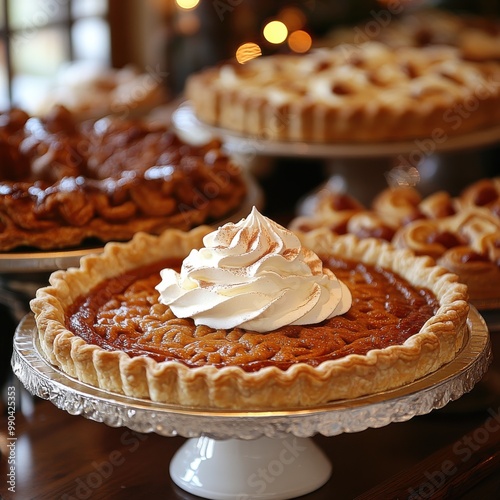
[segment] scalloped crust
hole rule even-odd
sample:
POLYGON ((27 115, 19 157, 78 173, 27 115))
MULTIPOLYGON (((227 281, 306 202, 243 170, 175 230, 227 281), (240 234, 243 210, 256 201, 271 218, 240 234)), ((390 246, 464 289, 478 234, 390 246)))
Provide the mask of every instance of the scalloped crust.
POLYGON ((360 240, 351 235, 336 237, 327 230, 317 230, 306 234, 298 233, 303 243, 321 255, 338 254, 391 269, 417 286, 427 287, 434 292, 440 303, 438 313, 428 320, 419 333, 413 336, 402 345, 373 350, 364 355, 350 355, 340 359, 327 361, 316 368, 301 362, 285 371, 270 366, 249 374, 235 366, 220 368, 209 366, 190 368, 176 361, 157 362, 147 357, 131 358, 123 352, 104 350, 72 334, 65 326, 65 310, 80 296, 86 294, 101 281, 137 267, 168 257, 185 257, 192 248, 202 246, 202 237, 214 228, 203 226, 187 232, 171 229, 157 237, 139 232, 130 243, 109 243, 102 254, 83 257, 80 267, 52 273, 49 286, 39 289, 31 304, 38 330, 40 343, 44 356, 65 373, 81 381, 108 391, 158 402, 205 408, 242 409, 287 408, 321 404, 333 400, 357 397, 399 387, 431 373, 454 358, 463 343, 468 309, 466 285, 458 283, 456 276, 437 266, 430 257, 415 257, 409 250, 397 250, 389 245, 373 239, 360 240))

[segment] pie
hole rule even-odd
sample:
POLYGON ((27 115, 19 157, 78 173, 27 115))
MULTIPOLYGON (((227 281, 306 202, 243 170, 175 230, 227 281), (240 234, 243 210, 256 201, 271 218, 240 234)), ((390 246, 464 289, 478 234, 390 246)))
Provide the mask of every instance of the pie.
POLYGON ((355 26, 336 28, 320 41, 320 45, 334 46, 340 44, 350 44, 361 43, 369 40, 382 42, 392 47, 423 47, 431 45, 443 45, 457 48, 464 59, 477 62, 500 61, 500 21, 498 17, 490 17, 466 13, 457 13, 435 8, 423 8, 404 14, 398 18, 391 16, 388 23, 389 8, 384 14, 379 14, 380 21, 378 24, 375 19, 369 19, 355 26))
POLYGON ((331 48, 320 48, 305 54, 279 54, 256 58, 245 64, 228 63, 206 69, 191 76, 187 81, 185 95, 197 118, 206 124, 245 136, 276 141, 303 141, 316 143, 335 142, 367 142, 405 140, 441 134, 445 136, 458 135, 485 128, 498 123, 500 116, 500 65, 494 62, 480 64, 464 61, 456 48, 433 46, 424 48, 408 47, 394 48, 378 42, 367 42, 351 47, 343 45, 331 48), (464 108, 470 111, 456 115, 464 108))
POLYGON ((108 243, 102 254, 83 257, 80 267, 52 273, 49 286, 39 289, 31 304, 35 317, 41 351, 48 361, 71 377, 111 392, 166 403, 200 408, 251 409, 304 407, 346 398, 354 398, 402 386, 433 372, 455 357, 464 340, 468 310, 466 286, 457 282, 456 276, 437 266, 427 257, 415 257, 409 250, 398 250, 376 239, 360 240, 352 235, 337 237, 326 229, 298 235, 303 247, 316 252, 323 264, 347 285, 352 295, 352 306, 347 312, 314 324, 290 324, 268 331, 256 331, 235 327, 224 329, 194 323, 193 318, 176 316, 170 307, 159 300, 160 270, 177 270, 192 250, 201 248, 214 227, 201 226, 187 232, 170 228, 158 236, 140 233, 127 243, 108 243))
POLYGON ((319 227, 326 227, 336 234, 354 234, 361 238, 374 237, 389 241, 397 247, 410 249, 418 255, 427 255, 433 258, 441 265, 457 275, 468 287, 470 299, 479 309, 491 308, 500 298, 500 205, 500 177, 480 179, 466 187, 459 195, 454 197, 444 190, 423 197, 415 187, 403 186, 385 189, 375 197, 370 207, 366 207, 346 193, 323 190, 319 193, 312 213, 297 217, 289 223, 292 230, 309 231, 319 227))
POLYGON ((80 121, 90 119, 96 119, 111 115, 115 115, 128 118, 143 116, 168 100, 161 76, 157 70, 144 73, 132 66, 128 66, 121 68, 110 68, 85 61, 79 61, 69 65, 59 72, 54 81, 43 97, 33 110, 33 114, 37 116, 44 116, 50 114, 55 106, 64 106, 80 121))
POLYGON ((215 141, 199 146, 193 146, 183 142, 168 128, 136 119, 105 118, 81 123, 64 107, 58 107, 44 118, 31 117, 22 110, 15 109, 0 115, 0 252, 26 247, 45 250, 66 248, 79 245, 91 238, 104 242, 112 240, 129 240, 138 230, 157 234, 169 227, 188 229, 197 225, 227 217, 242 205, 246 192, 246 182, 241 171, 222 151, 220 142, 215 141))

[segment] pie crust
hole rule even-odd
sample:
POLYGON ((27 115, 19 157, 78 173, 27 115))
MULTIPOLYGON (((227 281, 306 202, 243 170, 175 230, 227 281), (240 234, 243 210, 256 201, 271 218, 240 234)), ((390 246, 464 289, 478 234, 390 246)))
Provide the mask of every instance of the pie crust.
POLYGON ((185 143, 166 127, 134 119, 107 118, 81 123, 65 108, 59 107, 43 119, 32 117, 18 109, 0 115, 0 251, 7 251, 24 246, 46 250, 77 246, 90 237, 105 242, 113 240, 129 240, 138 230, 157 234, 169 227, 189 229, 197 225, 223 219, 240 207, 246 196, 246 181, 240 169, 224 154, 217 140, 196 147, 185 143))
POLYGON ((129 243, 109 243, 102 254, 83 257, 80 267, 52 273, 49 286, 40 289, 30 304, 35 316, 41 350, 48 361, 70 376, 96 387, 112 392, 155 401, 201 408, 244 409, 289 408, 321 404, 333 400, 357 397, 399 387, 431 373, 454 358, 462 344, 465 333, 468 308, 466 287, 458 283, 456 276, 435 265, 429 257, 415 257, 409 250, 396 250, 389 245, 373 239, 360 240, 351 235, 336 237, 326 229, 299 235, 303 243, 321 255, 339 255, 392 270, 415 286, 429 289, 439 301, 438 311, 427 320, 421 330, 400 345, 371 350, 365 355, 351 354, 313 366, 304 362, 296 363, 285 370, 269 365, 249 373, 238 366, 219 367, 208 364, 192 368, 177 361, 158 361, 146 356, 129 357, 125 352, 117 350, 110 351, 87 343, 67 329, 67 313, 80 297, 85 297, 103 281, 131 270, 167 258, 183 258, 194 248, 201 248, 203 236, 214 229, 205 225, 187 232, 171 229, 157 237, 139 232, 129 243))
POLYGON ((470 299, 480 309, 491 307, 486 304, 500 300, 500 193, 500 177, 481 179, 467 186, 456 198, 443 190, 423 198, 415 187, 404 186, 385 189, 377 195, 369 207, 365 207, 347 194, 323 190, 319 193, 312 213, 306 216, 300 216, 291 221, 290 226, 292 230, 308 231, 320 227, 326 227, 336 234, 350 233, 362 237, 376 237, 390 242, 397 247, 411 249, 416 255, 428 255, 435 259, 437 263, 454 273, 467 285, 470 299))
POLYGON ((343 45, 332 48, 321 48, 306 54, 280 54, 256 58, 243 65, 229 63, 203 70, 187 79, 185 94, 198 118, 205 123, 247 136, 279 141, 336 142, 357 142, 394 141, 429 136, 438 131, 449 136, 463 134, 497 124, 500 117, 500 65, 494 63, 481 65, 464 61, 455 48, 437 46, 422 48, 409 47, 393 48, 377 42, 368 42, 351 48, 343 45), (464 118, 455 116, 463 107, 474 110, 464 118))

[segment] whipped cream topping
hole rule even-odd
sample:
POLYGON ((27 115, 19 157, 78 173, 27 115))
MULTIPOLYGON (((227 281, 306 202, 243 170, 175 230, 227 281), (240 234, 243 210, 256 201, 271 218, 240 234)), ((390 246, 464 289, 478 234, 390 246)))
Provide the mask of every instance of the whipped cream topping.
POLYGON ((301 325, 318 323, 328 318, 345 313, 351 307, 351 295, 349 290, 329 269, 323 268, 322 262, 315 253, 301 246, 300 240, 295 234, 259 213, 255 206, 248 217, 237 223, 229 223, 203 237, 204 248, 194 250, 184 259, 180 273, 170 269, 162 269, 161 274, 162 281, 156 288, 160 294, 160 302, 169 306, 176 317, 193 319, 196 325, 205 325, 217 329, 230 329, 238 327, 259 332, 268 332, 285 325, 301 325))

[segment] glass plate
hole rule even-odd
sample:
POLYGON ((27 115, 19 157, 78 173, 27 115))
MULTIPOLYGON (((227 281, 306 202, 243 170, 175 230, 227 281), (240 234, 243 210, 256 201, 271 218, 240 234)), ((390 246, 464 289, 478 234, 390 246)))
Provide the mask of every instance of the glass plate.
POLYGON ((102 390, 75 380, 49 364, 40 352, 37 340, 37 332, 33 315, 26 315, 15 332, 12 365, 14 372, 29 392, 52 403, 71 414, 78 415, 115 427, 124 426, 139 432, 153 432, 166 436, 178 435, 191 438, 203 435, 218 439, 238 438, 243 439, 253 439, 265 436, 272 438, 291 434, 298 437, 310 437, 318 433, 328 436, 384 426, 392 422, 405 421, 415 416, 440 408, 471 390, 485 373, 491 361, 491 350, 489 334, 485 322, 476 310, 472 307, 468 320, 468 333, 463 347, 454 360, 433 373, 401 388, 355 399, 336 401, 322 405, 281 410, 249 411, 206 409, 156 403, 149 400, 133 398, 102 390))

